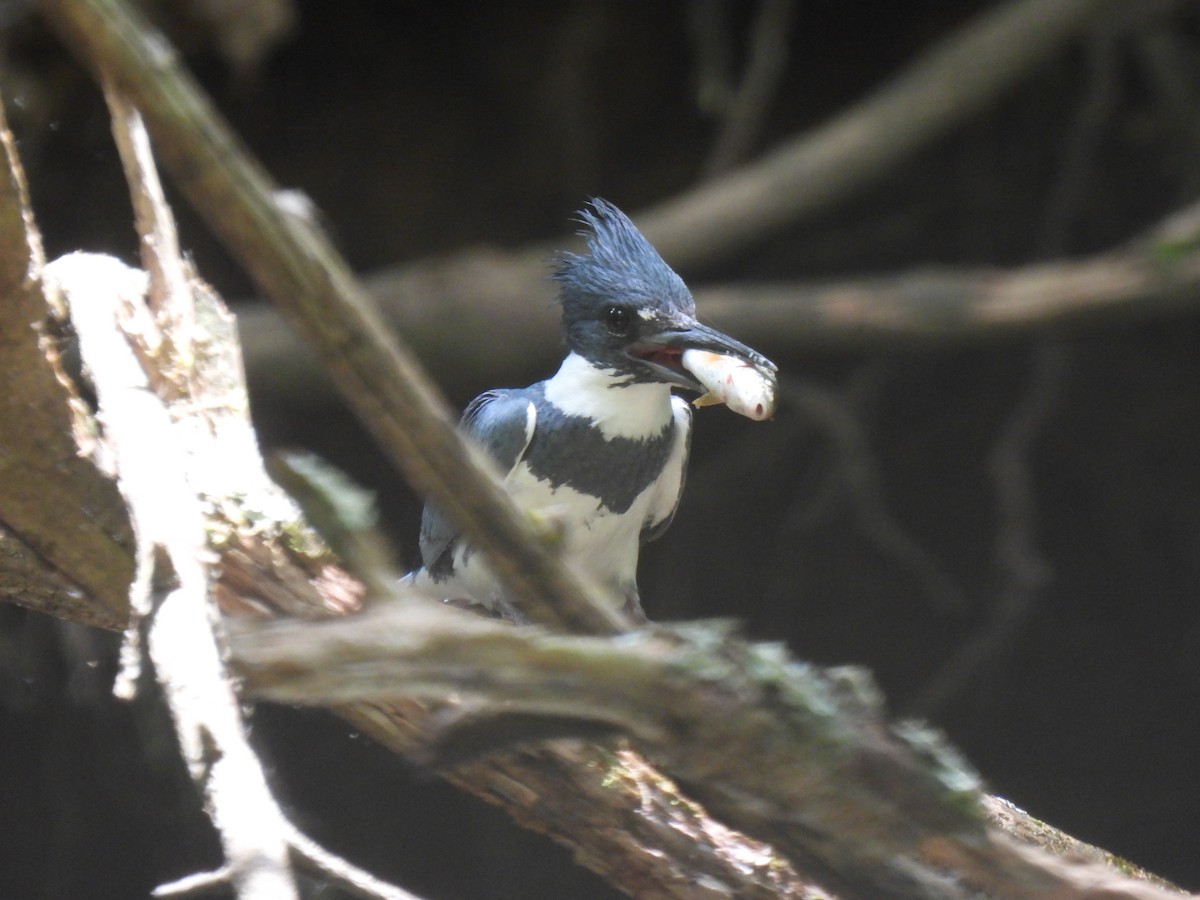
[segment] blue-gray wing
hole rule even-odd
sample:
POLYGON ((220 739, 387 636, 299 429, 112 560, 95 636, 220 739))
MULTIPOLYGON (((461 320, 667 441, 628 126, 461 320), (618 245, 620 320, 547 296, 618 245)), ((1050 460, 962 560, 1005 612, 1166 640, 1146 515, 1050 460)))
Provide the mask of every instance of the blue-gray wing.
MULTIPOLYGON (((483 449, 496 465, 502 478, 507 477, 520 461, 533 437, 536 420, 536 408, 524 389, 488 391, 475 398, 465 409, 459 426, 461 431, 483 449)), ((459 535, 458 530, 433 503, 427 503, 424 510, 420 534, 420 550, 423 564, 434 578, 448 576, 453 565, 454 544, 459 535)))

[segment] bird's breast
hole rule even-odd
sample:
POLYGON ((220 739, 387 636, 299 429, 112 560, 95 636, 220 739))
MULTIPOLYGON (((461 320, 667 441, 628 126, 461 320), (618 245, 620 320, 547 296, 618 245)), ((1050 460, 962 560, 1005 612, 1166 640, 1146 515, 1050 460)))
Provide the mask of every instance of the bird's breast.
POLYGON ((618 510, 607 505, 602 497, 565 482, 555 483, 538 475, 527 462, 522 462, 511 473, 505 486, 521 507, 543 519, 552 527, 561 526, 564 554, 601 583, 616 586, 632 583, 635 576, 642 528, 649 512, 653 491, 653 481, 649 482, 618 510))
POLYGON ((594 421, 584 417, 565 415, 553 405, 543 401, 538 405, 536 430, 524 456, 524 461, 533 478, 546 483, 551 489, 566 487, 591 498, 608 511, 619 514, 629 511, 635 499, 660 477, 670 453, 675 425, 667 400, 665 421, 644 437, 607 437, 594 421))

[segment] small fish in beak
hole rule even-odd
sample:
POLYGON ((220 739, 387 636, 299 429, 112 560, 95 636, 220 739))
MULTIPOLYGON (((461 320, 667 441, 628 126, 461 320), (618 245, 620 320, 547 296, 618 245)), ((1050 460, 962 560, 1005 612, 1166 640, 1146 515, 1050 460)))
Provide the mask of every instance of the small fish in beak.
POLYGON ((692 402, 697 407, 724 403, 731 411, 756 421, 771 419, 775 412, 777 383, 775 371, 738 357, 720 354, 705 350, 686 349, 680 361, 683 367, 699 381, 707 392, 692 402))

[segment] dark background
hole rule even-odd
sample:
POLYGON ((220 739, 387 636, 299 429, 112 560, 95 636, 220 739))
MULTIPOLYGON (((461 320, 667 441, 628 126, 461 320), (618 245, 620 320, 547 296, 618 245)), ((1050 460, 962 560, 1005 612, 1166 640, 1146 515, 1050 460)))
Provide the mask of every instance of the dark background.
MULTIPOLYGON (((992 790, 1069 832, 1200 890, 1200 777, 1200 314, 1177 314, 990 339, 864 347, 761 346, 788 379, 777 421, 760 426, 716 408, 698 413, 688 490, 672 531, 643 554, 641 590, 651 617, 737 616, 755 637, 786 642, 803 659, 871 667, 897 715, 920 713, 944 729, 984 775, 992 790)), ((251 66, 233 65, 190 3, 157 4, 157 15, 225 114, 277 179, 312 196, 345 254, 362 273, 478 243, 509 247, 570 237, 572 211, 596 194, 636 213, 700 180, 720 124, 698 103, 699 66, 688 23, 703 3, 298 3, 294 30, 251 66)), ((894 272, 928 264, 1010 265, 1107 249, 1131 238, 1200 193, 1200 13, 1183 3, 1173 15, 1132 24, 1113 19, 879 182, 722 263, 684 274, 691 282, 816 278, 894 272)), ((156 884, 220 862, 215 843, 152 698, 126 708, 109 699, 113 638, 0 606, 0 898, 144 897, 156 884)), ((552 845, 405 764, 321 713, 262 706, 251 715, 253 735, 289 813, 314 836, 375 872, 430 897, 606 897, 612 893, 552 845)), ((125 190, 98 92, 42 29, 27 3, 0 3, 3 90, 50 255, 78 248, 136 255, 125 190)), ((823 123, 992 2, 798 2, 786 69, 755 149, 823 123)), ((390 532, 411 560, 420 505, 344 412, 323 398, 251 387, 264 443, 312 446, 379 490, 390 532)), ((180 202, 183 238, 205 276, 233 301, 254 289, 180 202)), ((740 70, 755 4, 718 5, 735 72, 740 70)), ((459 384, 452 359, 425 358, 459 406, 490 383, 459 384)), ((547 348, 530 348, 528 371, 504 373, 508 384, 546 376, 547 348)))

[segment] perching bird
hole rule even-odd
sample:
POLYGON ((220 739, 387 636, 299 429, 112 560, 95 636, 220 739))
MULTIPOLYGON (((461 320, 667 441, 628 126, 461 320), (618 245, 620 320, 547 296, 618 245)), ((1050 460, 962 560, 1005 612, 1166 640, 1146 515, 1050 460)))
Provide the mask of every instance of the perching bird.
MULTIPOLYGON (((619 209, 597 198, 580 215, 590 231, 586 255, 564 254, 553 277, 558 284, 568 354, 555 376, 525 388, 488 390, 467 405, 460 427, 496 462, 509 494, 524 508, 551 516, 562 524, 565 554, 637 618, 644 618, 635 579, 640 546, 662 534, 672 521, 684 485, 693 412, 686 401, 671 394, 672 386, 700 392, 705 388, 680 362, 686 349, 703 349, 746 362, 774 382, 775 367, 752 349, 696 321, 694 299, 685 284, 619 209)), ((444 599, 465 599, 492 609, 509 606, 485 563, 434 504, 425 507, 419 540, 424 568, 413 575, 417 585, 444 599)))

